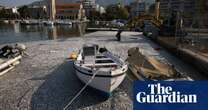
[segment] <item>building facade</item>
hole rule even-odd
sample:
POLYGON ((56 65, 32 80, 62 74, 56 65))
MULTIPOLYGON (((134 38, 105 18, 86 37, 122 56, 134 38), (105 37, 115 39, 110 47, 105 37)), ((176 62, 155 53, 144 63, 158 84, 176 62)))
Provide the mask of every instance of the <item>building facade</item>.
POLYGON ((161 16, 167 16, 169 15, 171 11, 179 11, 184 12, 185 10, 187 14, 193 15, 195 11, 196 7, 196 0, 160 0, 160 12, 161 16))
POLYGON ((168 17, 172 15, 170 14, 174 11, 177 11, 182 13, 183 19, 185 25, 191 25, 194 19, 193 17, 195 16, 196 10, 196 0, 160 0, 160 16, 167 18, 168 17))
POLYGON ((82 3, 77 1, 78 0, 46 0, 47 8, 47 12, 48 18, 53 19, 63 19, 78 20, 85 19, 85 9, 84 11, 82 3))
POLYGON ((16 7, 11 7, 13 8, 5 7, 4 8, 7 13, 18 14, 18 10, 17 12, 18 8, 16 7))
POLYGON ((186 26, 196 25, 198 21, 201 21, 203 25, 207 25, 208 27, 208 14, 206 14, 208 10, 208 8, 206 9, 204 14, 200 16, 198 10, 199 12, 199 8, 204 8, 208 7, 208 1, 206 0, 202 1, 202 5, 198 5, 200 4, 198 0, 160 0, 160 15, 164 17, 166 17, 170 16, 172 11, 178 11, 182 13, 184 24, 186 26))
POLYGON ((147 3, 143 1, 136 0, 130 4, 131 10, 130 16, 132 17, 139 16, 139 15, 147 13, 148 10, 147 3))
POLYGON ((95 0, 82 0, 81 2, 83 5, 83 7, 85 11, 86 16, 89 17, 90 17, 92 11, 96 10, 96 4, 95 0))
POLYGON ((31 18, 40 19, 46 18, 47 16, 47 10, 46 6, 32 6, 28 7, 28 8, 30 15, 31 18))
POLYGON ((57 4, 56 7, 56 18, 59 19, 64 19, 79 20, 84 19, 85 15, 85 14, 82 4, 78 3, 73 3, 69 4, 57 4))
POLYGON ((96 7, 96 11, 100 13, 101 14, 105 13, 106 12, 104 7, 101 6, 97 4, 96 7))

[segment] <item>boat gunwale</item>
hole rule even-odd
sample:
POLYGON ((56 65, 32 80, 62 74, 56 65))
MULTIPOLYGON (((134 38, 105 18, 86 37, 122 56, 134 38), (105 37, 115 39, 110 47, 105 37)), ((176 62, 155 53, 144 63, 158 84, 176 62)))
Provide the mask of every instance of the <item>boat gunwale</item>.
MULTIPOLYGON (((99 74, 95 75, 95 77, 107 77, 112 78, 121 76, 127 74, 125 72, 127 71, 122 71, 122 73, 113 75, 109 75, 99 74)), ((87 73, 82 71, 75 66, 77 66, 79 65, 74 64, 74 67, 77 72, 78 70, 78 72, 88 76, 93 76, 93 74, 87 73)), ((125 65, 121 68, 118 69, 120 69, 125 68, 123 67, 127 65, 125 65)), ((89 68, 84 68, 87 69, 89 68)), ((113 71, 108 71, 111 72, 113 71)), ((81 66, 79 66, 79 67, 80 67, 81 66)))

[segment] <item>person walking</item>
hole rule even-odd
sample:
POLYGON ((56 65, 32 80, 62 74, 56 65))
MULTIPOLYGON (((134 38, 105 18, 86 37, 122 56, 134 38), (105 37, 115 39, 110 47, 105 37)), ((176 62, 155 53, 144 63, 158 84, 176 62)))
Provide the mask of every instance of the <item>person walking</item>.
POLYGON ((118 30, 116 35, 117 41, 121 41, 121 34, 123 30, 120 28, 118 29, 120 30, 118 30))

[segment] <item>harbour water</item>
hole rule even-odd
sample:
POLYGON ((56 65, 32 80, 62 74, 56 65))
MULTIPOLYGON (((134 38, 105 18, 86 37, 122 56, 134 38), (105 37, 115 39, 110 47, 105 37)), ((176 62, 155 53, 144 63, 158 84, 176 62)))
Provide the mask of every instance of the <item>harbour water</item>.
POLYGON ((66 25, 52 26, 54 27, 49 26, 39 25, 22 25, 19 23, 11 23, 13 24, 5 23, 0 23, 0 44, 12 43, 23 42, 28 42, 35 41, 46 40, 63 39, 73 37, 79 37, 84 35, 85 33, 86 24, 80 24, 66 25))

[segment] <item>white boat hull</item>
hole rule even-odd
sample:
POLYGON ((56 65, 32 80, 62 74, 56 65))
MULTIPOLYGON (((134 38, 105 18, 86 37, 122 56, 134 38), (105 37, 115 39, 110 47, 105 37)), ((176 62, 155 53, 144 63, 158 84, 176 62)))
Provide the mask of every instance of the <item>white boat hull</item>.
MULTIPOLYGON (((124 79, 126 75, 125 72, 126 72, 128 68, 127 65, 125 65, 121 68, 113 71, 99 71, 99 70, 95 72, 97 73, 95 77, 89 85, 91 87, 104 92, 106 93, 110 93, 114 90, 121 84, 124 79)), ((76 65, 75 63, 76 74, 80 80, 84 83, 87 83, 92 77, 93 73, 89 72, 88 70, 76 65)))

